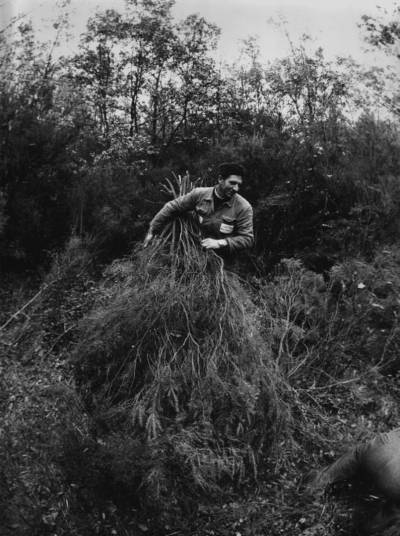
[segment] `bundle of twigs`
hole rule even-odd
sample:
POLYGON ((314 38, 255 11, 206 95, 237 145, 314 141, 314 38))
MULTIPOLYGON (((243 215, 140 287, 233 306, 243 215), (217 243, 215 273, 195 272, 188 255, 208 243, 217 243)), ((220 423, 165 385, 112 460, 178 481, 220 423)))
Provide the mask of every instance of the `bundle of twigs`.
MULTIPOLYGON (((188 219, 174 222, 162 238, 145 250, 138 248, 131 259, 114 263, 109 269, 95 309, 83 324, 81 341, 77 353, 77 376, 81 391, 101 427, 97 431, 110 458, 112 478, 135 493, 138 486, 142 497, 178 503, 183 496, 193 497, 204 491, 218 490, 226 476, 231 481, 256 472, 258 455, 274 442, 280 420, 276 386, 276 375, 268 348, 258 334, 256 309, 243 286, 235 276, 224 271, 223 262, 215 253, 201 250, 196 229, 188 219)), ((183 194, 190 186, 190 180, 186 177, 168 185, 172 194, 183 194)))

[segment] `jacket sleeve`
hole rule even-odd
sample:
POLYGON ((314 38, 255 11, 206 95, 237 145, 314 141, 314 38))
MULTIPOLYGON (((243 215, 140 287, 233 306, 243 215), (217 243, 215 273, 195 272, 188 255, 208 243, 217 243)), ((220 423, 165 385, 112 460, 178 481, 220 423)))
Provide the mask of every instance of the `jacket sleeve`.
POLYGON ((164 227, 168 223, 174 218, 183 213, 194 210, 199 197, 197 187, 190 192, 171 201, 166 203, 163 207, 154 217, 150 223, 150 231, 154 234, 158 234, 164 227))
POLYGON ((358 452, 356 448, 353 449, 342 455, 334 462, 320 471, 318 471, 307 487, 308 491, 312 493, 323 490, 328 486, 337 482, 351 479, 357 472, 360 467, 358 452))
POLYGON ((252 207, 248 204, 239 214, 237 218, 236 225, 235 235, 231 237, 226 238, 228 246, 230 252, 234 252, 238 250, 246 248, 250 248, 254 243, 253 220, 253 212, 252 207))

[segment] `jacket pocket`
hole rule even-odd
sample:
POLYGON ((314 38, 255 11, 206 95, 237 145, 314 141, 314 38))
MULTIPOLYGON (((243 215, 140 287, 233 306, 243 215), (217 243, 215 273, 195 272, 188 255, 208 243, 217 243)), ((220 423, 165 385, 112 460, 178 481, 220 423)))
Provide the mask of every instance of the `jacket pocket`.
POLYGON ((233 233, 234 229, 235 219, 227 216, 222 216, 222 221, 220 225, 220 233, 225 234, 229 234, 233 233))

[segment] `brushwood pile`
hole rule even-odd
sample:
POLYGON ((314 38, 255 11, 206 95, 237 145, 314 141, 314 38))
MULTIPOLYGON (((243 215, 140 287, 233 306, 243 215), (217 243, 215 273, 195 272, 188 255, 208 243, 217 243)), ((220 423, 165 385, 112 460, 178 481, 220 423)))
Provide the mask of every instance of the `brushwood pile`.
POLYGON ((282 410, 277 392, 277 374, 268 344, 260 337, 258 312, 244 285, 235 274, 224 270, 223 261, 213 252, 204 252, 198 247, 189 222, 176 222, 172 231, 148 249, 139 249, 130 258, 113 263, 107 270, 93 310, 82 322, 80 339, 75 356, 75 371, 78 388, 93 419, 97 441, 97 457, 108 474, 108 485, 141 507, 172 511, 183 507, 192 509, 200 497, 210 497, 221 490, 221 484, 240 482, 244 476, 256 477, 258 458, 273 446, 282 423, 282 410))

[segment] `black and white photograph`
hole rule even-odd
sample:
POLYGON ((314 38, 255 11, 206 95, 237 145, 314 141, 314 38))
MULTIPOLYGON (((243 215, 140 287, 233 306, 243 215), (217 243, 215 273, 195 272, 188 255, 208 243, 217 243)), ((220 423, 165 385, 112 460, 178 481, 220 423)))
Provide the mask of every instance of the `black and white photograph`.
POLYGON ((400 0, 0 0, 0 536, 400 536, 400 0))

